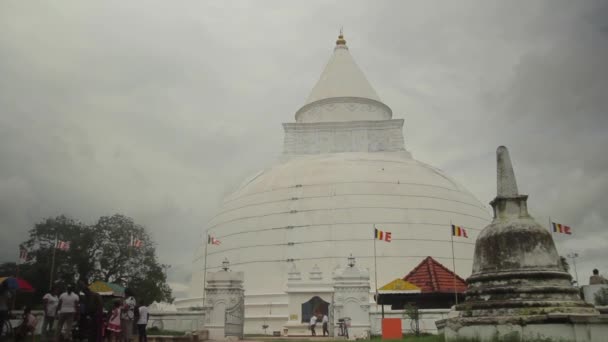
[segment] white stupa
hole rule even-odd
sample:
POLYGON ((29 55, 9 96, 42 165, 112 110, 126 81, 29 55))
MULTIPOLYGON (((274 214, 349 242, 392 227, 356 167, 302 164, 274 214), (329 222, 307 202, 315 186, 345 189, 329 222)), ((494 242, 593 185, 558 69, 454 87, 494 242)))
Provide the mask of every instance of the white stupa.
POLYGON ((178 300, 175 304, 183 308, 199 305, 202 297, 204 265, 210 271, 216 271, 227 257, 233 270, 245 272, 246 314, 246 331, 259 333, 261 324, 269 324, 271 330, 278 330, 287 319, 286 286, 290 265, 295 264, 305 275, 317 264, 325 279, 352 254, 361 266, 370 269, 371 289, 375 288, 373 249, 373 227, 392 233, 392 242, 377 241, 378 286, 383 285, 404 275, 426 257, 431 256, 448 267, 452 268, 452 258, 450 222, 466 227, 470 238, 455 238, 454 247, 457 273, 464 277, 470 275, 475 239, 478 232, 490 222, 488 211, 472 194, 438 169, 413 159, 404 146, 403 119, 392 119, 392 110, 383 103, 353 59, 341 34, 328 63, 304 106, 295 113, 296 123, 283 123, 285 134, 283 155, 277 163, 252 177, 224 201, 223 208, 207 225, 208 233, 221 241, 221 245, 209 245, 205 264, 203 247, 196 263, 190 298, 178 300))

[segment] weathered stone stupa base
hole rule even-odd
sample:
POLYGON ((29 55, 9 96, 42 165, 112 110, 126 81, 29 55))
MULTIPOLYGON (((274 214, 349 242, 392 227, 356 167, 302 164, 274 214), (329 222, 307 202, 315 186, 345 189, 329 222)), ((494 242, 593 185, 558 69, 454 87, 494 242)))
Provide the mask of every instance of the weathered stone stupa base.
POLYGON ((456 341, 461 342, 469 340, 482 342, 489 341, 495 342, 502 341, 514 342, 519 341, 537 341, 550 342, 548 341, 605 342, 608 338, 608 316, 597 316, 562 314, 555 314, 528 316, 481 317, 475 318, 452 318, 436 322, 439 332, 443 333, 446 342, 456 341))

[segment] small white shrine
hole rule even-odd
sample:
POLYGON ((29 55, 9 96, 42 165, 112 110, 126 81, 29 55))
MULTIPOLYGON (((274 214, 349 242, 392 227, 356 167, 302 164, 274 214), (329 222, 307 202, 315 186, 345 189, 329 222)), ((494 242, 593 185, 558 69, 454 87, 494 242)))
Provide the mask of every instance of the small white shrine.
POLYGON ((229 263, 226 258, 222 264, 222 270, 215 272, 207 272, 206 298, 204 308, 206 312, 206 320, 205 327, 209 333, 209 339, 214 340, 222 340, 230 336, 234 336, 240 339, 243 339, 244 315, 244 291, 243 286, 244 276, 244 272, 231 272, 229 268, 229 263))
MULTIPOLYGON (((323 274, 316 264, 309 273, 307 279, 303 279, 294 262, 288 274, 287 290, 288 304, 288 320, 283 329, 283 335, 310 335, 309 323, 313 314, 321 316, 325 314, 329 315, 329 309, 333 299, 334 289, 331 280, 323 279, 323 274)), ((317 325, 317 334, 322 336, 322 328, 321 319, 317 325)))
POLYGON ((350 256, 347 265, 335 269, 331 279, 324 278, 322 273, 316 264, 308 274, 308 278, 304 279, 294 262, 288 274, 287 292, 288 302, 288 321, 283 327, 283 334, 290 336, 310 335, 310 320, 313 315, 317 316, 316 334, 322 336, 323 332, 322 317, 327 314, 329 321, 328 328, 330 336, 339 336, 341 332, 339 321, 349 322, 349 339, 369 337, 371 327, 369 312, 370 277, 368 270, 356 266, 355 258, 350 256))
POLYGON ((370 302, 369 298, 370 290, 370 276, 368 270, 357 266, 355 259, 352 255, 348 258, 348 263, 346 267, 336 269, 333 276, 334 284, 334 305, 333 316, 336 320, 346 317, 350 318, 349 338, 368 338, 370 334, 371 329, 369 309, 370 309, 370 302))

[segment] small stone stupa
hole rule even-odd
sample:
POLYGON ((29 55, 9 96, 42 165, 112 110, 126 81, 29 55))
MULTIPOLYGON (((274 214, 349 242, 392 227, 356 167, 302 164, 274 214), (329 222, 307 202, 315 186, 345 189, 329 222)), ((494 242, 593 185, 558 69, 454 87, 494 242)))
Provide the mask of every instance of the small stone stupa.
POLYGON ((494 221, 482 231, 476 241, 472 274, 467 280, 466 302, 456 306, 452 316, 443 322, 439 321, 438 326, 445 324, 444 331, 446 341, 469 339, 480 341, 524 341, 541 339, 545 341, 599 341, 606 337, 606 327, 595 308, 580 299, 578 289, 571 285, 571 275, 564 270, 550 232, 535 221, 529 214, 527 208, 527 195, 519 195, 508 150, 503 145, 497 149, 497 197, 491 202, 494 212, 494 221))

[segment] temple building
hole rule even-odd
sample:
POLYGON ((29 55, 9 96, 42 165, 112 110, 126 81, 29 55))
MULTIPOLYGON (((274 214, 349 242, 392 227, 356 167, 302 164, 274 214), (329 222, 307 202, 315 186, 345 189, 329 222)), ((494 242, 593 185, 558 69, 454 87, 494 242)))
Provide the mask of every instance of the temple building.
POLYGON ((441 264, 429 256, 413 269, 402 279, 397 279, 379 289, 379 304, 390 305, 391 309, 403 309, 407 305, 413 305, 420 309, 440 309, 449 308, 456 304, 456 296, 460 302, 465 299, 466 284, 465 280, 455 274, 445 266, 441 264))
POLYGON ((229 259, 232 270, 244 272, 245 305, 245 333, 261 333, 264 325, 271 331, 280 330, 288 320, 303 320, 305 315, 290 312, 287 293, 290 270, 297 268, 303 277, 323 285, 319 289, 331 288, 332 274, 351 255, 356 258, 358 267, 369 270, 371 301, 376 284, 383 285, 403 275, 403 271, 413 269, 429 256, 444 265, 452 266, 452 222, 467 229, 468 238, 454 238, 453 249, 457 275, 465 279, 471 272, 474 243, 479 231, 491 221, 488 210, 466 189, 437 168, 414 159, 405 146, 403 131, 404 119, 394 119, 391 108, 382 101, 352 57, 344 37, 340 34, 329 61, 305 103, 295 114, 295 122, 283 123, 284 145, 282 155, 275 164, 249 178, 231 195, 226 198, 220 211, 204 229, 222 244, 207 244, 206 238, 196 260, 189 298, 178 299, 175 304, 182 309, 202 305, 205 271, 217 271, 225 259, 229 259), (374 227, 391 234, 391 241, 376 241, 376 269, 374 269, 374 227))

